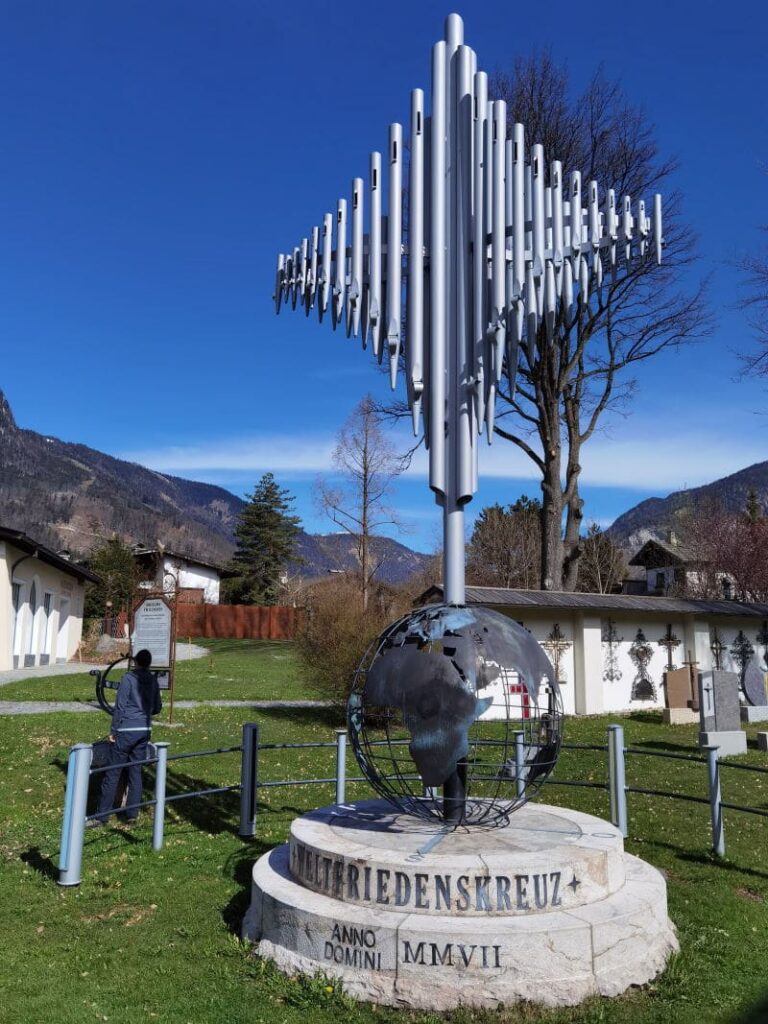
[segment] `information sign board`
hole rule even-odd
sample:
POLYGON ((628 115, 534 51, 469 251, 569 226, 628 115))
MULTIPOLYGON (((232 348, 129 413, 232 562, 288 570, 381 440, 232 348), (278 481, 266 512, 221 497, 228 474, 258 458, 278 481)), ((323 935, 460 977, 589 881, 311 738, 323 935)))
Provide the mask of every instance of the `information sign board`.
POLYGON ((133 654, 145 648, 152 654, 152 669, 170 668, 172 664, 173 620, 172 608, 160 597, 149 597, 140 601, 134 610, 131 644, 133 654))

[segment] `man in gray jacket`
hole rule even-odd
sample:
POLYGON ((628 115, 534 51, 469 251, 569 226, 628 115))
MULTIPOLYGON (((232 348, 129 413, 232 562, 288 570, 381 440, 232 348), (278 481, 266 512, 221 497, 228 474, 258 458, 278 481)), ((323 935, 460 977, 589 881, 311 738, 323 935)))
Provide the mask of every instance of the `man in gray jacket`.
MULTIPOLYGON (((129 762, 127 791, 126 820, 130 823, 136 820, 142 795, 142 764, 147 758, 147 746, 151 733, 151 718, 161 710, 162 706, 156 675, 148 670, 152 660, 150 651, 140 650, 133 658, 134 668, 123 676, 118 686, 110 738, 112 742, 112 762, 117 765, 129 762)), ((88 821, 91 826, 105 824, 114 806, 122 768, 114 768, 104 773, 96 817, 88 821)))

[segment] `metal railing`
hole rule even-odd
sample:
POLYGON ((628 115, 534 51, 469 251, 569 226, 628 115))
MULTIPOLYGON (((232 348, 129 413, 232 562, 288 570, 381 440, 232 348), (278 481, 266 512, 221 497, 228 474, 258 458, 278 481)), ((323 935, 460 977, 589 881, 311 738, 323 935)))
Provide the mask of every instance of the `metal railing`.
MULTIPOLYGON (((334 785, 336 804, 345 803, 347 783, 367 783, 365 776, 347 776, 347 735, 344 729, 337 730, 335 740, 300 743, 260 743, 259 723, 244 723, 242 733, 242 743, 236 746, 169 755, 167 742, 155 743, 157 754, 141 763, 156 765, 153 799, 87 816, 88 789, 91 777, 112 770, 127 769, 129 762, 92 768, 92 745, 79 743, 70 749, 60 849, 58 883, 64 887, 80 884, 86 820, 122 811, 153 807, 152 848, 160 851, 164 841, 165 805, 171 802, 240 791, 239 835, 245 839, 256 836, 258 796, 259 789, 295 786, 334 785), (240 783, 167 795, 167 767, 170 762, 240 752, 240 783), (260 756, 271 751, 319 749, 335 749, 335 774, 320 778, 263 780, 259 774, 260 756)), ((608 726, 607 744, 561 744, 564 750, 589 751, 607 754, 606 782, 553 778, 544 780, 545 785, 585 787, 607 791, 611 821, 625 838, 629 835, 627 793, 710 805, 712 851, 721 858, 725 853, 724 809, 768 818, 768 809, 722 801, 720 768, 731 768, 768 774, 768 767, 719 760, 717 746, 705 747, 703 756, 625 746, 623 726, 614 724, 608 726), (707 765, 707 797, 627 785, 626 756, 656 757, 707 765)), ((516 732, 514 748, 514 778, 517 796, 525 793, 526 776, 524 732, 516 732)), ((404 739, 392 742, 398 745, 409 743, 404 739)))

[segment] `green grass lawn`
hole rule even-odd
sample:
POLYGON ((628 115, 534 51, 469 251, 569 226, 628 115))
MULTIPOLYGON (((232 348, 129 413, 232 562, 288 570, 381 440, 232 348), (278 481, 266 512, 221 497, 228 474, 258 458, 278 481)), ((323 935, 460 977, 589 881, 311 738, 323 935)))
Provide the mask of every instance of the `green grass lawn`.
MULTIPOLYGON (((768 820, 725 811, 727 858, 719 863, 710 855, 709 807, 629 794, 630 850, 667 872, 671 916, 678 928, 682 950, 656 983, 615 1000, 596 999, 566 1011, 540 1011, 530 1006, 493 1012, 459 1011, 441 1018, 355 1004, 321 980, 285 978, 238 941, 239 924, 248 903, 250 868, 255 858, 286 838, 291 818, 334 797, 330 786, 263 790, 256 841, 239 840, 237 794, 169 804, 165 850, 153 854, 148 818, 135 830, 108 829, 86 834, 81 887, 61 890, 55 883, 67 750, 72 743, 104 734, 101 717, 55 713, 0 719, 0 937, 0 1019, 16 1022, 153 1021, 180 1024, 269 1024, 348 1021, 354 1024, 426 1024, 443 1018, 452 1022, 551 1024, 700 1024, 768 1021, 768 1008, 748 1017, 749 1008, 768 995, 768 820)), ((171 753, 234 745, 240 740, 242 710, 202 708, 178 711, 176 727, 156 731, 171 742, 171 753)), ((332 740, 339 720, 329 711, 287 709, 258 713, 263 742, 332 740)), ((705 795, 705 766, 629 755, 628 784, 705 795)), ((696 727, 664 727, 654 712, 624 718, 627 744, 674 752, 691 751, 696 727)), ((333 775, 334 750, 263 752, 259 771, 263 779, 333 775)), ((238 782, 237 754, 171 764, 168 783, 171 791, 238 782)), ((768 808, 768 777, 723 768, 723 799, 768 808)), ((587 751, 563 751, 556 775, 600 782, 605 778, 605 756, 587 751)), ((607 793, 548 785, 544 799, 607 817, 607 793)), ((569 742, 603 743, 609 717, 568 721, 569 742)), ((768 758, 751 747, 746 761, 766 765, 768 758)), ((371 795, 361 784, 348 787, 348 798, 371 795)), ((206 665, 198 661, 199 678, 188 681, 205 687, 206 665)), ((249 656, 270 663, 268 647, 249 656)), ((252 680, 274 670, 252 667, 252 680)))
MULTIPOLYGON (((283 641, 196 639, 192 641, 208 648, 210 655, 202 659, 178 662, 175 675, 174 699, 202 699, 285 700, 316 699, 317 695, 308 691, 301 674, 301 668, 292 643, 283 641)), ((94 700, 94 680, 86 673, 33 678, 0 686, 0 700, 89 701, 94 700)), ((125 669, 123 664, 109 675, 118 678, 125 669)))

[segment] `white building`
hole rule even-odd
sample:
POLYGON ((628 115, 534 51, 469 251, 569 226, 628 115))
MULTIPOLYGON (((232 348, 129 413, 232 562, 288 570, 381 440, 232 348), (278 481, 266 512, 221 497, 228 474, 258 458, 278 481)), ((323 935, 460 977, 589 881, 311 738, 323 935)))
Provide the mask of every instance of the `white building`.
POLYGON ((135 548, 134 553, 138 564, 144 576, 145 585, 169 593, 176 593, 181 603, 195 603, 216 604, 220 602, 220 580, 233 574, 220 566, 186 555, 180 555, 163 548, 135 548))
MULTIPOLYGON (((714 641, 721 645, 720 668, 739 672, 741 667, 731 647, 741 632, 753 649, 749 658, 765 671, 768 654, 768 605, 751 604, 728 600, 693 600, 662 597, 533 591, 467 586, 466 604, 484 606, 505 614, 527 628, 553 661, 555 627, 563 638, 559 659, 559 677, 566 714, 595 714, 664 707, 663 679, 670 653, 673 666, 680 667, 690 656, 702 672, 715 667, 714 641), (650 687, 644 680, 639 663, 638 630, 652 653, 645 663, 645 671, 650 687), (660 643, 671 635, 673 643, 660 643), (639 691, 645 699, 636 698, 639 691)), ((419 598, 420 604, 441 601, 441 587, 432 587, 419 598)))
POLYGON ((74 656, 81 641, 85 586, 86 582, 98 582, 97 576, 33 540, 21 531, 0 527, 0 671, 18 667, 62 663, 74 656))

